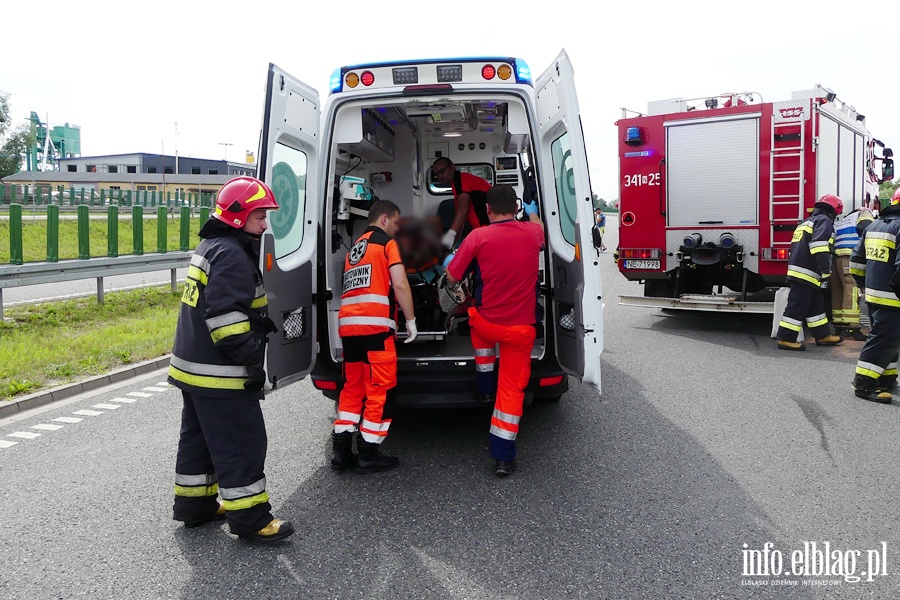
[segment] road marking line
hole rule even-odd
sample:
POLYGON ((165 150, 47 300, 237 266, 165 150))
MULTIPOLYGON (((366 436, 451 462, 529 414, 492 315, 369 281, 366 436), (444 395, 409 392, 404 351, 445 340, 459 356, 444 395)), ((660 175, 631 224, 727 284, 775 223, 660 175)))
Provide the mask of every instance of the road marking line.
POLYGON ((32 429, 51 431, 55 431, 63 428, 63 425, 43 424, 39 424, 37 425, 31 426, 31 430, 32 429))
POLYGON ((116 409, 120 407, 120 405, 101 403, 102 404, 93 405, 92 408, 96 408, 110 410, 116 409))
POLYGON ((135 398, 130 398, 119 397, 111 399, 111 402, 129 403, 133 403, 137 401, 135 398))
POLYGON ((59 422, 67 423, 72 424, 77 423, 82 421, 84 420, 80 418, 68 417, 59 417, 52 420, 59 422))
POLYGON ((141 392, 129 392, 125 395, 132 396, 139 398, 147 398, 152 397, 153 394, 141 392))
POLYGON ((7 448, 17 444, 19 443, 17 442, 5 440, 0 440, 0 448, 7 448))
POLYGON ((14 432, 6 435, 9 437, 13 437, 27 439, 33 439, 40 436, 41 434, 30 432, 14 432))
POLYGON ((167 388, 153 387, 146 387, 141 389, 143 390, 141 391, 158 392, 163 392, 168 391, 167 388))
POLYGON ((171 383, 170 385, 167 381, 166 381, 156 384, 155 385, 166 388, 171 387, 171 383))
POLYGON ((104 413, 100 411, 84 410, 77 410, 79 411, 74 411, 73 414, 83 415, 88 416, 95 416, 104 414, 104 413))

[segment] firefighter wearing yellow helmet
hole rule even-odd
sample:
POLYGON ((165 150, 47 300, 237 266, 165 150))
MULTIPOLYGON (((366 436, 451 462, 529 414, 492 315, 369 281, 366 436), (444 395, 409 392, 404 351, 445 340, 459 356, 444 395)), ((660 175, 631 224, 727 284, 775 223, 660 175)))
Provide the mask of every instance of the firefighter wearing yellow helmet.
POLYGON ((872 327, 857 362, 854 380, 855 395, 866 400, 882 403, 890 403, 892 399, 891 391, 896 387, 898 374, 898 351, 900 347, 900 256, 897 251, 897 241, 900 236, 900 187, 894 193, 888 206, 881 211, 879 219, 874 221, 865 231, 851 258, 850 271, 860 287, 865 287, 865 297, 872 323, 872 327))
POLYGON ((843 338, 834 334, 833 328, 826 315, 822 289, 827 287, 831 272, 834 237, 834 219, 843 212, 843 204, 840 198, 833 194, 825 194, 818 200, 810 217, 798 225, 793 235, 787 277, 790 288, 787 304, 776 334, 778 348, 789 350, 805 350, 805 344, 796 340, 805 322, 819 346, 835 346, 843 343, 843 338))
POLYGON ((266 211, 279 208, 273 193, 263 182, 251 177, 239 177, 226 182, 217 195, 213 216, 199 229, 202 240, 193 254, 185 283, 174 341, 168 381, 182 390, 183 402, 181 430, 176 461, 174 517, 188 528, 226 519, 233 535, 265 541, 281 540, 295 532, 290 522, 272 517, 264 472, 267 443, 265 425, 260 407, 266 375, 263 368, 267 335, 277 329, 268 315, 267 300, 259 267, 258 247, 260 235, 266 230, 266 211))

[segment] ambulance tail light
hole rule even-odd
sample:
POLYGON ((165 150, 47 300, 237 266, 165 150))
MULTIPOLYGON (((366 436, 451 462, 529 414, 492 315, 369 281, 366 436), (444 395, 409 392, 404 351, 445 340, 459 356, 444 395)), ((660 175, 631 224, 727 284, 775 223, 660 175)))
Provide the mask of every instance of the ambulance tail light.
POLYGON ((363 85, 367 87, 371 86, 375 82, 375 78, 374 74, 370 71, 365 71, 360 75, 360 80, 363 85))
POLYGON ((539 379, 539 387, 545 387, 554 386, 559 384, 563 382, 563 375, 558 375, 556 376, 548 377, 544 377, 539 379))
POLYGON ((483 66, 481 70, 482 77, 486 80, 492 80, 496 75, 496 68, 492 65, 488 64, 483 66))
POLYGON ((789 260, 790 250, 789 248, 763 248, 761 253, 764 260, 783 261, 789 260))
POLYGON ((660 249, 656 248, 625 248, 619 250, 619 259, 658 259, 660 256, 660 249))
POLYGON ((334 391, 338 389, 337 381, 314 379, 312 379, 313 384, 316 389, 327 391, 334 391))

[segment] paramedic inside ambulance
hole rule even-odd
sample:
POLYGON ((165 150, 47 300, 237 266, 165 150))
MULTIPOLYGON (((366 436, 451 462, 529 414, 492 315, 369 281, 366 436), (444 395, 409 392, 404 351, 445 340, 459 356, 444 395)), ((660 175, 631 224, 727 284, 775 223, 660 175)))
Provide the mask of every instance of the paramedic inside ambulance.
POLYGON ((470 231, 489 224, 486 205, 486 193, 491 188, 491 184, 485 180, 472 174, 459 171, 451 160, 445 157, 439 157, 430 168, 436 180, 443 185, 451 187, 454 199, 454 213, 452 221, 449 225, 445 223, 446 231, 443 236, 442 243, 447 249, 452 249, 457 239, 461 239, 470 231))

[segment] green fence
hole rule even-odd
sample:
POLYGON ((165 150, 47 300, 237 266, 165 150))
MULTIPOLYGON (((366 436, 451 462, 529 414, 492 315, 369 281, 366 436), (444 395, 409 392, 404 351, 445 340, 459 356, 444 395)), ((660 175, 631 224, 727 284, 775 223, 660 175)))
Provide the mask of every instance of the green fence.
POLYGON ((62 207, 74 207, 78 206, 99 207, 115 206, 124 207, 139 206, 155 208, 162 206, 168 208, 187 206, 194 208, 211 207, 215 197, 215 192, 199 192, 180 194, 148 190, 101 190, 60 186, 36 185, 18 185, 2 184, 0 188, 0 205, 21 204, 25 206, 33 206, 56 205, 62 207))
MULTIPOLYGON (((106 206, 107 236, 106 254, 91 254, 90 224, 92 213, 88 205, 82 204, 76 207, 77 258, 84 259, 101 256, 114 257, 119 256, 119 206, 114 204, 106 206)), ((194 243, 198 240, 196 231, 191 232, 191 221, 194 211, 191 206, 183 205, 177 208, 178 213, 177 217, 170 219, 170 208, 158 204, 156 211, 157 242, 155 253, 165 253, 168 249, 168 236, 169 220, 178 220, 179 250, 186 251, 194 247, 194 243)), ((9 205, 9 264, 22 265, 24 261, 23 204, 13 203, 9 205)), ((59 262, 60 234, 60 205, 51 204, 46 207, 46 262, 59 262)), ((133 233, 132 253, 136 255, 144 255, 144 205, 134 203, 131 207, 131 222, 133 233)), ((198 210, 199 224, 204 223, 209 217, 209 208, 204 206, 198 210)))

